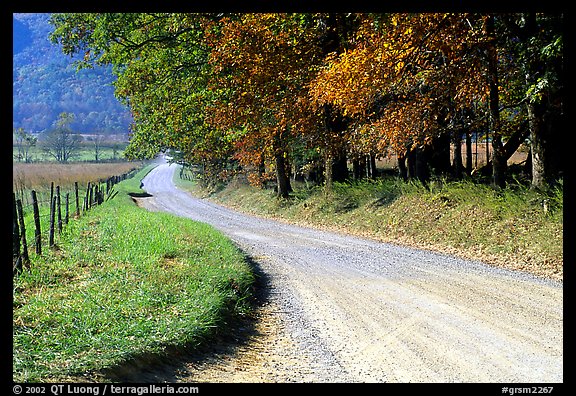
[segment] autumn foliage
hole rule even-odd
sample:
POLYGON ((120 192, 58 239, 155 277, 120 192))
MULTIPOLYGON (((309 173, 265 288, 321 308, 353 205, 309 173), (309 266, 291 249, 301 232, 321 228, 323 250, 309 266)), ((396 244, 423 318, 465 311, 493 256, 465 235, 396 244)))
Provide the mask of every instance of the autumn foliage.
MULTIPOLYGON (((274 173, 279 196, 289 196, 291 176, 304 169, 316 169, 316 180, 331 183, 350 160, 356 168, 379 156, 397 154, 399 175, 425 182, 435 173, 461 177, 472 172, 469 160, 464 165, 461 151, 450 156, 451 143, 460 150, 461 142, 479 136, 492 142, 492 160, 489 167, 492 182, 503 187, 507 174, 506 161, 523 141, 531 146, 532 182, 539 187, 561 176, 563 168, 550 156, 560 139, 559 124, 562 117, 562 15, 445 13, 407 14, 243 14, 59 14, 53 18, 53 40, 61 43, 65 52, 86 51, 86 63, 113 63, 117 72, 116 95, 130 105, 135 117, 131 156, 149 156, 167 147, 178 150, 188 163, 202 164, 212 178, 223 172, 246 172, 253 183, 262 184, 274 173)), ((356 178, 364 173, 353 171, 356 178)))

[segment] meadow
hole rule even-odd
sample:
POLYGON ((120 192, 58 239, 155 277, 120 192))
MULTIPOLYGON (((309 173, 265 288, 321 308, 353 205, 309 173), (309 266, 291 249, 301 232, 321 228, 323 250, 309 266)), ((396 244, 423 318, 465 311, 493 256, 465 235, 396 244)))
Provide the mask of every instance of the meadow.
MULTIPOLYGON (((52 249, 46 249, 40 256, 30 251, 30 267, 13 278, 13 381, 20 382, 70 381, 99 381, 119 367, 125 367, 144 357, 148 359, 159 358, 177 350, 197 347, 218 333, 231 317, 247 313, 253 279, 252 270, 245 257, 229 240, 210 226, 164 213, 149 212, 136 206, 129 194, 141 192, 140 181, 152 166, 146 166, 133 177, 114 186, 117 195, 74 219, 63 230, 52 249)), ((29 210, 25 220, 31 223, 29 210)))
MULTIPOLYGON (((85 135, 87 136, 78 146, 76 150, 73 150, 73 154, 70 159, 71 162, 87 162, 110 161, 116 161, 123 160, 124 155, 124 151, 128 143, 123 141, 106 141, 99 144, 97 150, 93 141, 87 139, 94 139, 89 135, 85 135)), ((42 143, 38 143, 28 149, 28 162, 56 162, 53 156, 47 153, 42 143)), ((23 158, 19 158, 19 148, 17 143, 13 141, 13 158, 15 162, 26 162, 23 158)))

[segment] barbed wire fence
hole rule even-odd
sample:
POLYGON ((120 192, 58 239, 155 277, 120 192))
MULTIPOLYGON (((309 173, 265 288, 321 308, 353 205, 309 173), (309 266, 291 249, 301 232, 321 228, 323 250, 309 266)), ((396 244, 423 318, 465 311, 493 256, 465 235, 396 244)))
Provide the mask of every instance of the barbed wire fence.
POLYGON ((30 202, 27 198, 24 205, 24 191, 13 192, 13 275, 21 273, 24 268, 29 269, 30 264, 29 248, 26 233, 30 231, 26 229, 25 214, 31 210, 33 214, 34 234, 32 247, 37 255, 42 255, 43 250, 42 241, 42 236, 48 234, 48 247, 52 249, 55 245, 56 234, 60 235, 63 229, 69 222, 71 217, 78 218, 95 206, 99 205, 115 196, 117 192, 113 187, 118 183, 133 176, 137 169, 131 171, 94 182, 88 182, 83 193, 81 194, 78 182, 74 182, 74 190, 63 193, 59 185, 51 184, 49 197, 35 190, 30 190, 30 202), (42 229, 41 217, 48 217, 48 230, 42 229), (40 209, 44 205, 49 207, 48 213, 41 214, 40 209))

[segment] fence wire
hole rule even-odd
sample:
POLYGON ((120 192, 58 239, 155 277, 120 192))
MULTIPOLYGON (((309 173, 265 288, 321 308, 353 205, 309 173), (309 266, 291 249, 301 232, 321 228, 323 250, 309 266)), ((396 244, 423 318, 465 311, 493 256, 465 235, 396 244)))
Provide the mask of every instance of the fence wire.
POLYGON ((30 194, 24 194, 24 188, 13 192, 13 275, 20 273, 25 268, 30 268, 28 249, 33 247, 36 254, 42 255, 42 241, 48 239, 49 247, 54 247, 56 234, 60 234, 71 218, 77 218, 93 207, 101 204, 114 195, 114 185, 132 176, 138 170, 132 170, 123 174, 93 183, 89 182, 82 191, 77 181, 73 190, 61 191, 59 186, 55 186, 51 183, 50 193, 46 192, 40 193, 34 190, 30 190, 30 194), (31 235, 27 229, 26 215, 32 212, 34 218, 33 243, 28 244, 29 235, 31 235), (45 212, 48 206, 48 213, 45 212))

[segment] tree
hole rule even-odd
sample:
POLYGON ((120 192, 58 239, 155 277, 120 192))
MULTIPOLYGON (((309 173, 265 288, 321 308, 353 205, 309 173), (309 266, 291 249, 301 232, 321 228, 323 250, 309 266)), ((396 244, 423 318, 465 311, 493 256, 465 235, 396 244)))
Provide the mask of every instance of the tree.
POLYGON ((47 134, 43 142, 43 148, 45 152, 61 163, 66 163, 77 154, 82 139, 80 135, 74 134, 70 129, 69 125, 74 120, 74 114, 63 112, 55 123, 55 128, 47 134))
POLYGON ((237 157, 243 165, 250 165, 257 169, 262 162, 271 162, 276 174, 278 196, 286 198, 291 191, 289 174, 290 150, 299 134, 314 123, 315 115, 308 107, 306 85, 310 78, 314 63, 318 61, 318 49, 312 28, 313 21, 309 16, 281 14, 245 14, 238 17, 223 18, 220 22, 220 28, 210 37, 212 50, 210 60, 215 75, 211 80, 211 87, 220 89, 222 94, 211 108, 210 124, 232 137, 237 157))
MULTIPOLYGON (((312 143, 318 146, 324 157, 324 168, 325 190, 330 193, 334 181, 345 181, 349 176, 347 167, 349 144, 351 138, 350 119, 340 106, 328 102, 316 103, 312 95, 311 106, 321 116, 321 127, 313 130, 309 133, 312 143)), ((330 13, 317 15, 318 44, 323 57, 322 64, 315 68, 315 77, 323 68, 327 62, 340 54, 344 54, 353 44, 354 34, 358 28, 359 18, 357 14, 349 14, 330 13)), ((314 84, 313 80, 309 85, 309 89, 314 84)))
POLYGON ((105 136, 100 134, 96 134, 98 135, 93 136, 91 140, 92 140, 93 149, 94 155, 94 159, 97 163, 100 159, 101 160, 100 156, 102 149, 102 147, 105 141, 105 136))
POLYGON ((15 143, 18 151, 17 152, 16 159, 21 162, 23 161, 27 163, 31 162, 32 159, 29 152, 30 148, 34 147, 37 142, 37 138, 30 133, 26 131, 21 127, 14 130, 15 143))
POLYGON ((388 15, 361 15, 361 22, 353 41, 355 45, 345 52, 327 58, 326 65, 317 75, 310 90, 313 101, 319 106, 331 105, 339 109, 346 116, 351 118, 355 129, 368 132, 364 145, 372 145, 375 152, 384 153, 389 149, 393 150, 399 158, 399 168, 403 173, 417 177, 423 181, 427 179, 429 166, 443 172, 449 171, 449 138, 463 121, 458 118, 475 101, 481 100, 485 93, 477 82, 482 74, 481 63, 474 48, 478 45, 478 18, 469 15, 447 14, 392 14, 388 15))
POLYGON ((486 37, 486 48, 487 70, 489 93, 489 119, 490 131, 492 134, 491 140, 492 150, 492 167, 493 185, 500 187, 504 187, 506 174, 507 164, 504 154, 504 150, 502 140, 500 116, 500 103, 499 82, 498 59, 496 44, 494 15, 488 15, 484 17, 484 33, 486 37))
POLYGON ((167 14, 163 13, 99 14, 54 14, 52 19, 55 29, 51 37, 53 41, 61 44, 66 54, 83 53, 84 57, 78 67, 90 67, 94 64, 111 64, 118 79, 115 84, 115 94, 121 101, 129 106, 133 116, 130 143, 125 152, 127 158, 151 158, 160 151, 172 148, 180 150, 188 163, 201 163, 206 171, 206 179, 217 178, 229 153, 230 146, 226 138, 217 130, 209 129, 205 119, 207 106, 213 102, 216 93, 207 90, 207 79, 211 72, 208 62, 209 49, 206 44, 204 32, 222 17, 211 14, 167 14))
POLYGON ((520 102, 525 108, 528 124, 531 152, 532 188, 545 189, 558 178, 563 170, 562 156, 553 154, 560 153, 563 142, 560 135, 562 130, 563 112, 563 18, 563 14, 548 14, 524 13, 501 16, 502 24, 510 40, 508 45, 509 51, 517 59, 518 81, 521 98, 520 102))
POLYGON ((55 29, 51 39, 61 44, 65 53, 85 55, 79 65, 111 64, 118 78, 115 87, 117 97, 131 108, 134 119, 127 157, 148 158, 169 147, 181 151, 185 163, 202 164, 206 179, 214 180, 240 168, 250 173, 250 180, 259 182, 273 171, 280 196, 287 197, 291 190, 289 174, 294 163, 323 159, 325 186, 348 177, 347 161, 351 158, 355 177, 365 175, 369 157, 372 176, 376 156, 396 152, 401 176, 426 182, 432 174, 463 176, 461 141, 466 138, 466 173, 471 174, 471 132, 482 131, 490 139, 492 156, 489 167, 494 185, 505 186, 508 159, 530 132, 534 186, 557 176, 559 165, 548 153, 553 152, 559 139, 557 124, 562 115, 562 51, 561 16, 534 14, 484 14, 462 13, 386 14, 196 14, 135 13, 131 14, 56 14, 52 19, 55 29), (454 144, 454 162, 450 161, 450 144, 454 144))

